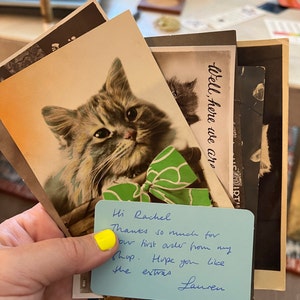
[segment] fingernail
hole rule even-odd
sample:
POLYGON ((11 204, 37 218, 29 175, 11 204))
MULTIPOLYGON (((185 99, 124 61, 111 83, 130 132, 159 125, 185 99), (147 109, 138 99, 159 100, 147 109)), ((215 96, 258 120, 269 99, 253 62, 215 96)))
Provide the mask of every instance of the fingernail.
POLYGON ((116 236, 113 230, 109 229, 105 229, 105 230, 99 232, 94 235, 94 238, 99 248, 103 251, 109 250, 110 249, 114 247, 116 243, 116 236))

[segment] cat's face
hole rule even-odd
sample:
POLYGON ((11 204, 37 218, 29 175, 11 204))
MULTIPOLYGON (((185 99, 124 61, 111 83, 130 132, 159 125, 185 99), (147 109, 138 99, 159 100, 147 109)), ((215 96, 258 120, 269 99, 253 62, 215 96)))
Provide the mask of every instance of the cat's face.
POLYGON ((197 96, 194 90, 197 80, 198 79, 194 79, 193 81, 180 82, 175 76, 168 80, 167 81, 167 82, 172 93, 178 104, 184 105, 187 102, 191 102, 196 105, 197 101, 197 96))
POLYGON ((190 125, 199 121, 199 117, 197 115, 198 101, 198 97, 194 89, 196 84, 197 80, 181 82, 175 76, 168 80, 167 81, 168 85, 171 91, 173 96, 182 112, 189 125, 190 125))
POLYGON ((131 178, 145 171, 155 156, 165 147, 171 144, 174 138, 174 134, 169 120, 165 113, 152 104, 138 98, 132 93, 120 60, 116 59, 109 72, 103 88, 86 103, 75 110, 71 110, 59 107, 43 107, 43 115, 46 122, 60 142, 61 148, 66 154, 69 161, 65 173, 65 181, 71 181, 75 184, 81 184, 80 181, 89 182, 90 188, 99 191, 105 178, 117 178, 123 176, 131 178))

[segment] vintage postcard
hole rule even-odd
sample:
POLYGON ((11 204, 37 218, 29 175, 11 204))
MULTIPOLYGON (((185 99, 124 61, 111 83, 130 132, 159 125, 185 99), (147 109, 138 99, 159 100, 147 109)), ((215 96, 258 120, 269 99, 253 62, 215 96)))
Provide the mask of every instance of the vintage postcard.
MULTIPOLYGON (((146 37, 147 44, 151 47, 159 47, 180 46, 184 47, 191 46, 236 46, 236 32, 232 30, 225 31, 206 32, 187 34, 164 36, 146 37)), ((243 175, 243 167, 241 153, 240 121, 240 117, 237 92, 238 85, 235 79, 234 103, 233 132, 233 173, 232 200, 235 208, 241 208, 245 206, 245 199, 242 179, 243 175)))
MULTIPOLYGON (((236 46, 236 32, 233 30, 229 30, 223 31, 206 32, 187 34, 163 36, 148 37, 146 38, 147 44, 151 47, 155 47, 180 46, 184 47, 189 46, 236 46)), ((233 111, 234 109, 233 126, 233 182, 231 198, 235 208, 241 208, 245 207, 245 200, 243 184, 242 180, 243 176, 243 164, 241 154, 240 120, 240 116, 237 92, 238 84, 235 79, 234 103, 233 111)))
POLYGON ((233 193, 233 144, 234 96, 235 64, 235 52, 236 46, 208 46, 152 47, 151 49, 156 60, 165 77, 171 91, 202 149, 211 167, 216 173, 225 188, 232 197, 233 193))
POLYGON ((261 66, 265 68, 265 74, 263 127, 264 149, 261 149, 261 164, 258 193, 256 241, 255 250, 255 288, 260 289, 270 289, 285 290, 286 254, 286 246, 287 180, 288 118, 288 41, 283 39, 276 40, 256 41, 248 41, 238 42, 237 55, 239 66, 261 66))
POLYGON ((243 171, 243 176, 245 199, 244 208, 250 209, 257 216, 259 179, 263 172, 263 167, 268 168, 269 164, 267 159, 263 164, 262 162, 262 149, 266 149, 262 144, 262 140, 266 145, 266 138, 267 126, 263 126, 263 121, 265 86, 265 68, 258 66, 239 66, 237 69, 237 77, 236 81, 239 92, 237 96, 239 102, 240 120, 242 150, 241 152, 244 170, 243 171))

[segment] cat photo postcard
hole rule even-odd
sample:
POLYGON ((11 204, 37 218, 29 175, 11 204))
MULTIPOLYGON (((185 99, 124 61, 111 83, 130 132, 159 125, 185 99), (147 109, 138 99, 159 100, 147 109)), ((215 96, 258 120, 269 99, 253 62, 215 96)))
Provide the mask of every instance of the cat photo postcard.
POLYGON ((201 173, 201 184, 208 189, 212 204, 216 206, 232 207, 232 203, 226 192, 210 167, 182 114, 162 74, 130 13, 126 12, 94 29, 2 82, 0 86, 1 104, 1 119, 61 216, 65 216, 65 223, 73 235, 83 234, 92 230, 92 212, 83 229, 81 220, 90 215, 91 201, 101 196, 103 190, 115 183, 131 181, 142 184, 144 174, 155 157, 168 146, 172 146, 191 163, 196 162, 193 167, 196 173, 201 173), (74 224, 73 231, 69 225, 69 221, 74 224))
POLYGON ((93 0, 89 0, 60 21, 43 34, 33 41, 24 46, 24 47, 0 63, 0 81, 4 80, 42 58, 76 39, 83 34, 107 21, 108 19, 105 13, 97 1, 93 0))
MULTIPOLYGON (((189 104, 181 105, 184 114, 189 110, 194 110, 193 114, 197 114, 198 122, 191 121, 189 115, 185 116, 191 128, 194 128, 194 133, 198 141, 202 141, 202 146, 206 147, 206 152, 209 153, 211 165, 219 176, 219 178, 232 198, 235 208, 243 207, 244 201, 242 182, 242 175, 241 146, 238 140, 240 130, 239 113, 234 102, 236 90, 235 68, 234 64, 235 60, 236 34, 234 30, 223 31, 207 32, 166 36, 147 37, 146 40, 148 45, 152 50, 155 57, 158 57, 157 61, 163 72, 167 72, 168 77, 172 71, 173 73, 172 83, 170 78, 166 78, 169 84, 175 89, 177 84, 177 90, 173 90, 177 96, 178 103, 186 91, 190 94, 194 94, 197 98, 192 106, 191 100, 189 104), (212 102, 209 108, 204 106, 208 99, 203 99, 204 93, 208 88, 204 85, 208 79, 202 76, 209 77, 212 81, 214 76, 205 76, 205 70, 209 58, 212 62, 215 58, 218 63, 225 67, 216 75, 220 82, 213 82, 209 85, 216 85, 220 90, 216 90, 217 96, 222 102, 221 112, 223 124, 220 124, 220 117, 217 117, 215 121, 222 127, 222 135, 218 134, 218 138, 209 139, 214 142, 213 148, 205 146, 203 131, 197 127, 204 126, 207 122, 203 116, 208 108, 213 112, 214 107, 212 102), (183 56, 190 57, 188 62, 195 61, 191 68, 193 74, 189 73, 190 67, 183 66, 180 60, 176 61, 176 52, 182 52, 183 56), (229 151, 233 151, 233 156, 222 153, 222 160, 212 156, 214 153, 217 157, 221 154, 219 149, 215 154, 216 145, 223 145, 229 151), (224 132, 224 118, 226 119, 227 127, 233 127, 233 132, 224 132), (221 169, 227 164, 232 164, 232 171, 225 167, 225 171, 221 169), (224 86, 230 86, 230 89, 224 91, 224 86), (186 76, 192 78, 196 80, 185 79, 186 76), (195 70, 195 63, 199 67, 195 70), (179 89, 179 82, 182 88, 179 89), (229 115, 223 115, 227 113, 228 111, 229 115), (225 142, 226 138, 230 139, 225 142), (195 79, 199 76, 199 80, 195 79), (201 126, 199 121, 201 118, 201 126), (197 134, 198 130, 201 134, 197 134)), ((215 126, 207 126, 206 130, 210 127, 210 132, 216 130, 215 126)))
POLYGON ((223 46, 200 46, 154 47, 151 48, 153 54, 185 118, 190 126, 208 161, 211 167, 216 173, 225 188, 232 197, 233 193, 233 128, 235 65, 236 49, 236 45, 225 45, 223 46))

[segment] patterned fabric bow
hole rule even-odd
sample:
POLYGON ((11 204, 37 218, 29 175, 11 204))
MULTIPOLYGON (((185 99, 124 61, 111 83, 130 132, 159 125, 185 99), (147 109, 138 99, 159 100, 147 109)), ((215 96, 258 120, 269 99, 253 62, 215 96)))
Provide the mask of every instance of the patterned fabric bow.
POLYGON ((204 188, 188 188, 197 178, 196 174, 193 171, 183 157, 173 146, 169 146, 156 156, 148 168, 145 183, 141 186, 136 183, 123 183, 110 186, 107 190, 103 192, 103 199, 109 200, 130 201, 150 202, 151 200, 149 193, 166 203, 173 204, 198 205, 210 206, 211 202, 209 198, 208 189, 204 188))

